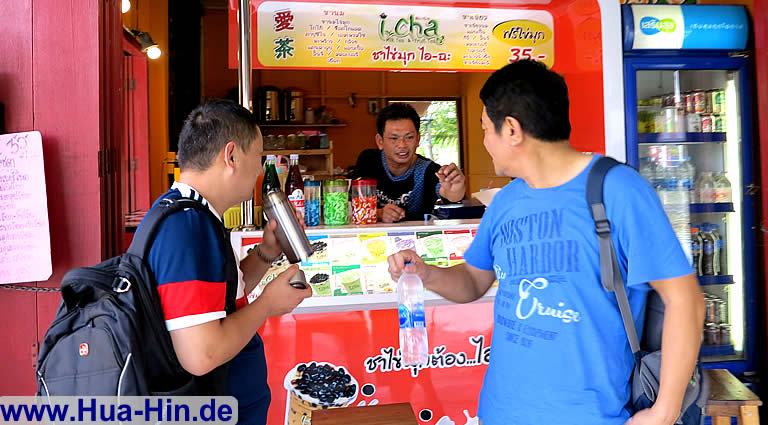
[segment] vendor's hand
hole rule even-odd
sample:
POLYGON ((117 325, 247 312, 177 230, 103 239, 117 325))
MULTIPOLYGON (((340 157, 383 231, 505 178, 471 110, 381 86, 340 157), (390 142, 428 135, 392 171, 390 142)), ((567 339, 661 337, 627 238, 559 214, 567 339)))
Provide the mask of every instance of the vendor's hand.
POLYGON ((389 272, 393 280, 397 281, 404 272, 412 273, 418 275, 425 284, 426 284, 428 278, 430 266, 426 265, 420 256, 414 250, 403 250, 388 257, 389 272))
MULTIPOLYGON (((273 219, 268 221, 263 233, 263 241, 259 248, 264 255, 268 258, 277 258, 283 253, 276 236, 277 221, 273 219)), ((305 223, 303 214, 301 214, 291 205, 292 210, 302 228, 305 228, 305 223)))
POLYGON ((673 418, 658 409, 650 408, 638 412, 627 421, 624 425, 673 425, 678 418, 673 418))
POLYGON ((312 296, 312 290, 309 286, 304 289, 297 289, 289 284, 289 280, 297 273, 299 269, 297 265, 292 265, 266 285, 263 291, 256 301, 263 302, 267 309, 269 316, 278 316, 290 313, 305 299, 312 296))
POLYGON ((405 217, 405 210, 401 208, 394 204, 386 204, 382 209, 377 210, 377 214, 380 221, 386 223, 393 223, 397 222, 401 220, 405 217))
POLYGON ((453 202, 457 202, 464 198, 465 194, 465 186, 466 178, 456 164, 452 163, 440 168, 436 174, 441 185, 440 191, 440 195, 453 202))

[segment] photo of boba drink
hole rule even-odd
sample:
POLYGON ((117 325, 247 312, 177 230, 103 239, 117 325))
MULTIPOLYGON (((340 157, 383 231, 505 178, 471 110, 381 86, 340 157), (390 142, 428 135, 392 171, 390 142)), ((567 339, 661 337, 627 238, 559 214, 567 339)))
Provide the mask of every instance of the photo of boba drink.
POLYGON ((330 363, 318 362, 298 364, 288 372, 284 380, 284 386, 288 393, 286 408, 286 425, 311 425, 312 411, 324 409, 346 407, 353 403, 357 399, 359 384, 344 367, 338 367, 330 363))

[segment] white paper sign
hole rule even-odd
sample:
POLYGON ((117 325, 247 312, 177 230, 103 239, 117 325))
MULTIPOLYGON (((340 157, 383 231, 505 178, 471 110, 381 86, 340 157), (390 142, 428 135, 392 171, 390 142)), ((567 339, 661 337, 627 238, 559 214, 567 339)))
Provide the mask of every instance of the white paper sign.
POLYGON ((47 280, 52 274, 50 239, 45 179, 41 135, 38 131, 0 135, 0 284, 41 281, 47 280))

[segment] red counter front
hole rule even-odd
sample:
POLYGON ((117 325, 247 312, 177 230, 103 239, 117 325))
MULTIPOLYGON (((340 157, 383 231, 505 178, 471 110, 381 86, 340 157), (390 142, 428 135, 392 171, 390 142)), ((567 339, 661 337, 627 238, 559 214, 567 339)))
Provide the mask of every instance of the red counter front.
MULTIPOLYGON (((424 367, 403 368, 399 356, 397 300, 394 293, 379 289, 378 293, 354 295, 314 297, 304 302, 294 314, 269 320, 260 331, 265 343, 272 397, 268 424, 304 424, 302 417, 307 411, 292 390, 291 381, 295 378, 297 365, 315 363, 332 365, 334 369, 343 368, 355 384, 355 395, 341 404, 347 406, 360 406, 409 402, 422 424, 457 425, 474 424, 478 397, 490 353, 494 288, 483 298, 472 304, 460 305, 451 304, 427 292, 426 308, 430 353, 429 363, 424 367)), ((476 221, 429 226, 361 227, 308 230, 311 241, 327 235, 330 252, 335 240, 357 238, 363 253, 371 236, 387 237, 387 254, 396 248, 393 238, 413 233, 417 240, 417 250, 422 251, 422 237, 443 238, 445 259, 452 258, 451 263, 461 262, 461 254, 448 242, 458 235, 469 235, 478 226, 476 221)), ((261 236, 257 233, 233 233, 233 244, 241 257, 261 236)), ((369 293, 366 272, 362 268, 362 290, 369 293)), ((282 266, 278 265, 263 282, 268 281, 282 266)), ((373 270, 381 274, 381 266, 367 264, 373 270)), ((301 265, 304 270, 312 270, 317 265, 301 265)), ((372 262, 361 253, 361 263, 372 262)), ((328 259, 330 264, 335 264, 336 259, 332 254, 328 259)), ((442 259, 429 258, 434 263, 442 259)))

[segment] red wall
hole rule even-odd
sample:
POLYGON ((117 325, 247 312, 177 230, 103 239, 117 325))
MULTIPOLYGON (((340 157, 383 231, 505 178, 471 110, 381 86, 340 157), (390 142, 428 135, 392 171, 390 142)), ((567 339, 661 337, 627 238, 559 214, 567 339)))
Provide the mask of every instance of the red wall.
MULTIPOLYGON (((53 275, 49 281, 30 283, 32 287, 58 287, 64 273, 73 267, 96 263, 102 258, 101 190, 98 169, 98 151, 109 130, 102 116, 107 108, 108 97, 100 95, 105 68, 105 59, 100 53, 110 41, 99 37, 105 22, 116 17, 118 4, 113 0, 72 0, 65 2, 54 2, 47 0, 16 0, 3 2, 0 23, 4 35, 0 39, 0 102, 4 103, 6 112, 6 129, 10 132, 37 130, 42 133, 52 249, 53 275)), ((24 292, 0 289, 0 335, 3 341, 0 359, 0 395, 31 394, 35 391, 34 369, 37 345, 51 321, 59 300, 59 294, 24 292)))

